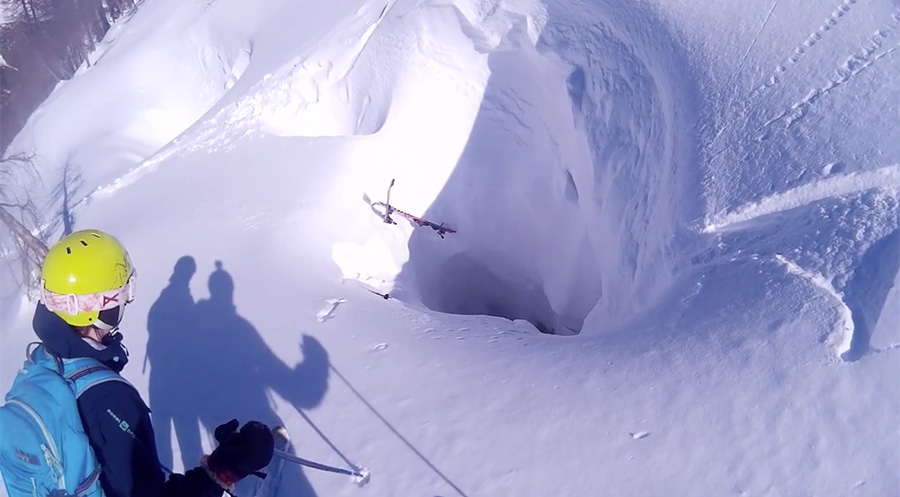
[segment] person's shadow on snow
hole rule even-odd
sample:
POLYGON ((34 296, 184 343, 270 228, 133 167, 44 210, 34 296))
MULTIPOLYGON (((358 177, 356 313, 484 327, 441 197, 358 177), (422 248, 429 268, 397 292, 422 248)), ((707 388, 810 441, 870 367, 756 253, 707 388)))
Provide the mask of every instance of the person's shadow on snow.
MULTIPOLYGON (((282 422, 274 411, 269 391, 273 391, 299 409, 310 409, 320 403, 327 389, 329 366, 328 354, 315 338, 304 334, 300 345, 304 361, 291 369, 274 354, 251 323, 238 314, 234 301, 234 281, 219 261, 208 280, 209 298, 194 303, 188 286, 196 267, 192 257, 182 257, 176 264, 170 283, 150 309, 148 320, 149 338, 147 352, 151 367, 150 388, 150 405, 161 460, 164 464, 172 461, 171 427, 174 426, 184 468, 196 467, 203 452, 199 427, 210 433, 220 424, 236 417, 242 424, 253 418, 274 427, 282 422)), ((316 496, 298 465, 284 464, 281 486, 295 496, 316 496)), ((257 481, 251 475, 238 485, 238 495, 248 495, 257 481)), ((295 446, 303 443, 294 439, 295 446)))
POLYGON ((181 448, 181 455, 186 469, 194 467, 202 454, 201 441, 197 420, 184 415, 187 409, 197 401, 196 392, 199 386, 194 384, 198 380, 191 356, 190 346, 196 343, 191 337, 195 330, 195 303, 188 284, 196 271, 196 263, 192 257, 184 256, 177 261, 168 285, 151 307, 148 314, 148 340, 144 366, 145 371, 149 361, 152 369, 149 379, 149 400, 161 463, 168 468, 173 467, 173 452, 171 437, 173 427, 181 448))

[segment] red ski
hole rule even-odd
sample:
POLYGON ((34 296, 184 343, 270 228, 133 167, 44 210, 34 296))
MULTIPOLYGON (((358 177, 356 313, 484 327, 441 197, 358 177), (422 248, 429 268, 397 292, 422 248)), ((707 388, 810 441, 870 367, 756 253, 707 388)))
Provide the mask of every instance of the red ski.
POLYGON ((443 238, 446 233, 456 233, 456 230, 446 226, 442 223, 438 224, 423 218, 411 214, 396 208, 390 205, 390 191, 394 184, 393 178, 388 189, 386 202, 376 202, 371 205, 374 207, 384 207, 384 212, 381 217, 385 223, 396 224, 396 222, 391 218, 391 214, 396 214, 409 220, 420 226, 428 227, 434 230, 443 238))

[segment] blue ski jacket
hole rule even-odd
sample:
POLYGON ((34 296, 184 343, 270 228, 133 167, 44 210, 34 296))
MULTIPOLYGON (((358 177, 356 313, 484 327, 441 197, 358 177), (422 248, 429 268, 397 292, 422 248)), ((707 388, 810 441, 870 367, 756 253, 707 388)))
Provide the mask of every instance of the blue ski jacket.
MULTIPOLYGON (((134 387, 126 382, 109 381, 99 384, 86 391, 77 402, 84 429, 102 469, 100 480, 106 497, 220 497, 224 490, 211 479, 202 467, 192 469, 183 474, 170 474, 167 479, 159 461, 149 409, 134 387)), ((119 374, 127 362, 127 353, 118 341, 98 351, 79 336, 77 332, 58 316, 39 303, 33 318, 34 331, 45 347, 58 356, 64 358, 90 357, 98 360, 119 374)))

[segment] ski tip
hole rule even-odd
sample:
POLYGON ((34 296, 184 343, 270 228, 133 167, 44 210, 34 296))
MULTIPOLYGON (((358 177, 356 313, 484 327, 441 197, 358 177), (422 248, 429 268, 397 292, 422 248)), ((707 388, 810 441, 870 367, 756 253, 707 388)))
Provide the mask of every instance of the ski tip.
POLYGON ((288 430, 283 426, 279 426, 281 425, 275 427, 271 430, 274 436, 279 437, 281 437, 285 439, 290 439, 290 436, 288 430))

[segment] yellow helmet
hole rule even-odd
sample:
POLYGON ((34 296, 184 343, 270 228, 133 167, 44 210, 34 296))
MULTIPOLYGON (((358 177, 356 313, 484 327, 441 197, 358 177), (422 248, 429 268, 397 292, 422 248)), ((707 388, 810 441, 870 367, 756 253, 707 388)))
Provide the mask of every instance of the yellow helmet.
POLYGON ((64 237, 50 249, 44 261, 41 272, 42 283, 41 300, 48 309, 54 312, 70 325, 79 327, 93 326, 106 330, 115 329, 121 320, 124 305, 134 300, 135 286, 135 272, 127 251, 117 239, 99 230, 82 230, 64 237))

